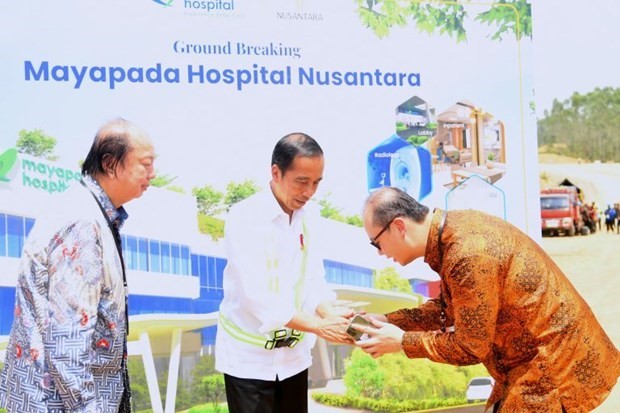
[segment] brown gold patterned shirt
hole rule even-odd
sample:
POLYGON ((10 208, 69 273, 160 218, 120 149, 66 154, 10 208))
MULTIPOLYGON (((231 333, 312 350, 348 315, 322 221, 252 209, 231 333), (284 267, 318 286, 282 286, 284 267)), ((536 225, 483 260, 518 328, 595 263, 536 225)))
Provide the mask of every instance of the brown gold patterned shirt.
POLYGON ((497 382, 486 408, 501 400, 501 412, 561 412, 563 407, 567 412, 589 412, 606 398, 620 374, 620 354, 597 321, 590 308, 558 267, 537 243, 506 221, 477 211, 450 211, 447 216, 440 242, 438 238, 443 211, 435 209, 424 260, 439 274, 447 319, 448 333, 440 332, 440 298, 433 299, 415 309, 403 309, 387 314, 388 321, 406 331, 403 340, 403 349, 409 358, 427 358, 434 361, 456 365, 484 364, 497 382))

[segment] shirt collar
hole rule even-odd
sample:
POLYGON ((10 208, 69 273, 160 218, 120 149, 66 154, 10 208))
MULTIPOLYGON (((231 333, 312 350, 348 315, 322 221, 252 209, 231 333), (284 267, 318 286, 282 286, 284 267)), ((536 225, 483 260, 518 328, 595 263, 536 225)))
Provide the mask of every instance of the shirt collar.
POLYGON ((82 180, 86 186, 96 198, 104 210, 110 223, 115 224, 120 229, 128 217, 128 214, 123 206, 115 208, 106 192, 101 187, 95 179, 88 175, 83 175, 82 180))
POLYGON ((283 210, 275 196, 272 191, 270 187, 260 192, 263 196, 263 200, 264 210, 271 220, 275 221, 279 219, 285 220, 288 225, 290 219, 291 224, 302 218, 304 214, 304 207, 293 211, 292 218, 289 218, 289 215, 283 210))
POLYGON ((438 238, 439 233, 439 229, 444 211, 435 207, 428 236, 424 260, 434 271, 438 272, 441 266, 439 259, 440 255, 439 248, 445 248, 438 238))

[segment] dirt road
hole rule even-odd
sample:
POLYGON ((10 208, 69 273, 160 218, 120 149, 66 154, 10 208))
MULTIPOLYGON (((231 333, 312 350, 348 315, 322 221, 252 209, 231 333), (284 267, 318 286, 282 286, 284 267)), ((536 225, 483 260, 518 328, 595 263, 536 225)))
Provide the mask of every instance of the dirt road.
POLYGON ((548 252, 565 273, 577 289, 590 305, 597 317, 616 346, 620 348, 620 234, 607 233, 603 231, 587 236, 563 237, 546 237, 542 239, 543 248, 548 252))
MULTIPOLYGON (((562 269, 593 310, 599 321, 616 346, 620 349, 620 234, 607 233, 603 230, 589 236, 550 238, 543 238, 542 245, 562 269)), ((595 202, 603 208, 620 200, 620 164, 544 163, 539 165, 541 176, 545 178, 547 185, 552 186, 567 178, 582 189, 586 202, 595 202)), ((620 413, 620 385, 616 385, 615 389, 603 405, 596 409, 595 413, 620 413)))
MULTIPOLYGON (((620 234, 607 233, 603 231, 587 236, 542 238, 542 245, 564 272, 591 307, 597 318, 617 348, 620 348, 620 234)), ((594 411, 597 413, 615 413, 620 412, 620 384, 616 387, 604 404, 594 411)))

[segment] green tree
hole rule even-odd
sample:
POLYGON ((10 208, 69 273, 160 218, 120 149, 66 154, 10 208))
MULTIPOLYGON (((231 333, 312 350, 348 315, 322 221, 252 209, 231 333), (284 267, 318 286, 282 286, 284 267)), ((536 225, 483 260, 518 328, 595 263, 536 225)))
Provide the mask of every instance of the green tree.
POLYGON ((359 348, 355 348, 352 352, 350 357, 345 361, 345 374, 343 379, 346 389, 346 393, 352 396, 377 398, 381 396, 383 392, 383 388, 385 377, 385 372, 379 368, 378 362, 359 348))
POLYGON ((404 278, 392 267, 387 267, 379 271, 376 271, 374 275, 374 287, 383 290, 399 292, 409 294, 413 294, 410 282, 404 278))
POLYGON ((232 206, 237 203, 249 197, 259 191, 261 188, 255 184, 253 180, 247 179, 240 183, 231 182, 227 185, 226 194, 224 198, 224 203, 226 211, 229 211, 232 206))
POLYGON ((224 228, 225 224, 224 220, 210 216, 199 213, 198 212, 197 216, 199 232, 203 234, 208 234, 215 241, 221 239, 224 235, 224 228))
POLYGON ((363 222, 360 216, 356 215, 352 215, 348 216, 342 214, 341 211, 342 209, 334 206, 328 199, 331 193, 326 193, 322 199, 318 201, 321 208, 321 212, 320 213, 322 217, 355 226, 361 227, 363 226, 363 222))
POLYGON ((172 183, 178 177, 171 177, 171 176, 167 174, 163 174, 156 170, 155 174, 155 178, 151 180, 150 185, 151 183, 151 186, 162 188, 172 183))
POLYGON ((363 223, 362 218, 358 215, 351 215, 346 217, 346 221, 345 221, 347 224, 359 227, 363 227, 363 223))
POLYGON ((191 385, 192 401, 196 404, 204 402, 203 394, 203 379, 217 373, 215 369, 215 359, 213 355, 205 354, 197 362, 192 371, 192 381, 191 385))
POLYGON ((543 118, 538 120, 538 135, 539 151, 578 158, 588 161, 600 160, 616 162, 620 161, 620 88, 597 88, 593 91, 585 94, 574 93, 571 97, 563 101, 553 100, 551 109, 544 112, 543 118))
POLYGON ((128 357, 128 369, 130 377, 132 396, 132 410, 137 411, 146 409, 151 407, 150 395, 148 389, 144 367, 141 357, 128 357))
MULTIPOLYGON (((209 234, 215 241, 224 236, 224 221, 215 217, 214 216, 226 211, 227 213, 233 205, 251 196, 262 189, 249 179, 240 183, 230 182, 226 188, 226 193, 219 191, 209 184, 202 187, 194 187, 192 193, 196 198, 199 212, 198 217, 199 232, 209 234)), ((321 208, 321 216, 351 225, 362 227, 363 223, 361 217, 357 215, 353 215, 347 216, 341 213, 341 209, 335 207, 328 199, 329 193, 324 198, 318 201, 321 208)))
POLYGON ((403 353, 387 354, 375 360, 369 355, 359 349, 355 349, 346 363, 346 372, 344 378, 347 396, 369 397, 394 401, 443 399, 454 398, 464 398, 468 382, 473 377, 490 375, 482 364, 471 366, 455 366, 433 362, 427 359, 410 359, 403 353))
POLYGON ((173 185, 169 185, 164 188, 170 191, 182 194, 185 194, 186 192, 184 188, 179 186, 173 185))
POLYGON ((386 375, 384 391, 382 395, 385 399, 404 400, 421 400, 432 397, 431 393, 426 388, 432 386, 430 382, 433 378, 429 363, 416 363, 416 360, 411 360, 402 354, 388 354, 378 359, 379 366, 383 370, 390 373, 386 375))
POLYGON ((57 160, 57 156, 53 154, 57 142, 56 139, 46 134, 40 129, 36 129, 29 131, 23 129, 18 132, 18 138, 16 145, 18 152, 41 158, 45 158, 51 161, 57 160))
POLYGON ((417 400, 440 399, 464 397, 468 382, 474 376, 489 376, 486 368, 480 364, 473 366, 454 366, 446 364, 433 362, 427 359, 410 359, 400 352, 383 356, 378 359, 379 368, 386 372, 385 377, 383 397, 387 399, 400 400, 417 400))
POLYGON ((225 389, 224 380, 224 376, 221 374, 212 374, 207 376, 202 379, 202 393, 206 400, 211 403, 212 407, 212 411, 216 413, 220 411, 220 404, 224 399, 225 389))
POLYGON ((226 188, 226 193, 221 192, 210 185, 206 185, 202 187, 193 187, 192 194, 196 197, 199 211, 203 214, 213 216, 225 211, 229 211, 233 205, 245 199, 259 191, 261 189, 252 180, 248 179, 240 183, 230 182, 226 188))
MULTIPOLYGON (((175 407, 179 409, 185 409, 191 407, 191 396, 187 389, 188 384, 183 381, 180 375, 177 383, 175 403, 175 407)), ((158 384, 159 389, 162 400, 162 404, 165 405, 167 396, 167 383, 169 371, 168 366, 167 364, 157 370, 158 384)))
MULTIPOLYGON (((459 42, 466 41, 467 33, 464 23, 467 13, 462 3, 455 1, 435 1, 431 2, 419 0, 355 0, 360 18, 363 24, 373 30, 378 37, 382 38, 388 36, 392 27, 404 27, 411 21, 415 22, 416 29, 424 33, 433 34, 437 32, 442 35, 446 34, 459 42)), ((494 40, 502 40, 505 35, 512 34, 519 41, 523 36, 532 38, 531 5, 527 0, 497 0, 486 10, 475 17, 475 21, 488 25, 493 29, 489 36, 494 40)))
POLYGON ((172 177, 167 174, 162 174, 156 171, 156 177, 151 180, 150 184, 155 187, 162 188, 175 192, 184 194, 185 190, 179 186, 171 185, 172 182, 178 178, 176 177, 172 177))
POLYGON ((194 367, 192 371, 192 377, 195 382, 201 382, 202 378, 217 372, 215 368, 215 358, 213 355, 205 354, 199 360, 194 367))
POLYGON ((224 194, 210 185, 204 185, 206 186, 193 188, 192 193, 196 198, 199 212, 204 215, 211 216, 221 213, 224 209, 222 206, 222 201, 224 198, 224 194))
POLYGON ((222 238, 224 234, 224 221, 214 216, 229 210, 234 204, 252 195, 261 189, 251 180, 246 180, 241 183, 230 182, 227 186, 226 193, 219 191, 209 184, 202 187, 194 187, 191 192, 196 198, 198 210, 198 225, 200 233, 209 234, 214 241, 222 238))
POLYGON ((334 206, 332 204, 328 199, 331 193, 327 193, 322 199, 318 201, 318 202, 321 207, 321 216, 325 218, 332 219, 340 222, 344 222, 344 218, 341 213, 341 209, 334 206))

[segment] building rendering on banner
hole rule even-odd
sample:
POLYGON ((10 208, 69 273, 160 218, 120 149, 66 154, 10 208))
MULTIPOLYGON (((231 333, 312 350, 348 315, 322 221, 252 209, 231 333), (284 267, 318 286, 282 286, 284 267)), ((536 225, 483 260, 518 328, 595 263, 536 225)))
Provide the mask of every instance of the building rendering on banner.
MULTIPOLYGON (((152 187, 144 196, 125 207, 130 216, 122 232, 124 258, 128 272, 130 321, 129 352, 131 356, 142 356, 154 412, 173 412, 179 376, 188 382, 191 378, 191 370, 201 355, 213 353, 218 306, 222 298, 222 276, 226 261, 223 245, 198 232, 196 202, 192 196, 152 187), (166 406, 162 406, 156 371, 168 370, 166 406)), ((12 148, 0 153, 0 278, 0 356, 3 361, 12 322, 15 299, 15 287, 22 248, 29 232, 43 211, 49 197, 58 195, 81 178, 78 168, 67 168, 45 160, 18 153, 12 148)), ((436 292, 436 274, 422 265, 397 269, 401 274, 411 279, 415 295, 373 289, 373 272, 390 264, 368 245, 367 237, 361 228, 328 220, 322 220, 329 234, 324 263, 328 281, 337 293, 342 304, 372 312, 386 312, 398 308, 417 305, 420 301, 436 292)), ((332 346, 320 340, 314 350, 314 363, 309 374, 314 383, 342 375, 344 359, 351 351, 351 346, 332 346)))

